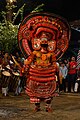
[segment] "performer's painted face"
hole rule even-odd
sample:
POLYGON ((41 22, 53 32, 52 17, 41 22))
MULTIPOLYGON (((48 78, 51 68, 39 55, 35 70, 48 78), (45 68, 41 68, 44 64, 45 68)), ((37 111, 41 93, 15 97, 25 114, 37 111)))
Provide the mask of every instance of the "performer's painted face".
POLYGON ((55 34, 54 36, 50 33, 49 32, 41 31, 38 35, 36 39, 35 37, 33 41, 35 41, 33 43, 35 51, 36 50, 42 50, 43 49, 47 52, 51 52, 55 51, 56 47, 55 34), (53 39, 54 37, 54 41, 53 39))

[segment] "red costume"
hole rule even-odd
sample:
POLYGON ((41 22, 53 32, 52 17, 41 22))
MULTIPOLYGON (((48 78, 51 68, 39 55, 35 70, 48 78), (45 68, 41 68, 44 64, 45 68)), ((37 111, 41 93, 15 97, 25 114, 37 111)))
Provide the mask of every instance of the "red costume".
POLYGON ((72 74, 76 74, 77 68, 76 70, 77 62, 76 61, 73 61, 69 62, 69 72, 67 73, 72 74))
POLYGON ((30 101, 31 103, 35 103, 36 107, 36 110, 40 110, 40 101, 43 100, 47 103, 46 110, 47 111, 51 110, 50 106, 51 100, 54 95, 56 88, 56 78, 55 76, 58 71, 58 68, 56 62, 64 53, 68 47, 70 36, 70 29, 68 24, 67 21, 60 17, 54 14, 42 13, 33 13, 26 17, 22 22, 19 29, 18 35, 19 45, 21 50, 25 56, 26 57, 27 55, 27 58, 24 63, 24 67, 26 72, 27 72, 27 79, 26 92, 30 97, 30 101))

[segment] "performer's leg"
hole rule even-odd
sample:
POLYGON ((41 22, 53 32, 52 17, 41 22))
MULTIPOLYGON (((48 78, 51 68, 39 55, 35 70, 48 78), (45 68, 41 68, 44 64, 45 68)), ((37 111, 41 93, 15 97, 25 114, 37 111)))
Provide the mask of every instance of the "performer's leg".
POLYGON ((78 92, 78 82, 75 83, 74 92, 78 92))
POLYGON ((52 112, 51 100, 51 99, 47 100, 46 101, 46 112, 52 112))
POLYGON ((71 92, 71 82, 72 76, 70 75, 68 75, 68 92, 71 92))
POLYGON ((62 80, 63 88, 64 92, 66 92, 66 79, 64 79, 62 80))
POLYGON ((36 112, 40 111, 40 103, 35 103, 35 110, 36 112))
POLYGON ((75 73, 74 75, 73 73, 72 77, 73 87, 73 93, 74 91, 75 83, 77 78, 75 73))

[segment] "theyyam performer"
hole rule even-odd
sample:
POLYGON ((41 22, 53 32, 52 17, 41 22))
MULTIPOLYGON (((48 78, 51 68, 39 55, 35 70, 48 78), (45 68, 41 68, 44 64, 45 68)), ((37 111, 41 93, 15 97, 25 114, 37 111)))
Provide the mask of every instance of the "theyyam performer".
POLYGON ((52 111, 51 104, 52 99, 55 93, 56 87, 56 76, 58 73, 58 67, 56 63, 59 58, 61 58, 64 53, 67 49, 69 44, 70 34, 70 29, 69 25, 67 21, 61 17, 54 14, 46 13, 33 13, 29 15, 22 21, 22 22, 19 28, 18 34, 18 38, 19 46, 26 59, 24 62, 24 67, 22 70, 23 73, 24 71, 27 75, 26 86, 26 92, 30 98, 30 102, 35 104, 35 111, 40 111, 40 105, 41 101, 44 101, 46 104, 46 110, 47 112, 51 112, 52 111))

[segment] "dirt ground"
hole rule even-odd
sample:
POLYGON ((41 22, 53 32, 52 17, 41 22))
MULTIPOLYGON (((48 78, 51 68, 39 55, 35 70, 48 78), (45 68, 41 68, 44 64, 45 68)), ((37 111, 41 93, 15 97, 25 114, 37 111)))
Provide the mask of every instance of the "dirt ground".
POLYGON ((53 102, 52 100, 52 105, 53 111, 54 112, 50 113, 45 112, 45 104, 43 103, 41 103, 41 106, 42 110, 38 112, 35 112, 33 111, 34 105, 30 104, 29 101, 29 97, 27 95, 23 94, 21 95, 23 96, 16 96, 10 95, 6 97, 2 97, 4 96, 0 95, 0 120, 80 120, 80 94, 76 94, 72 93, 70 94, 61 94, 57 97, 54 97, 53 102))

